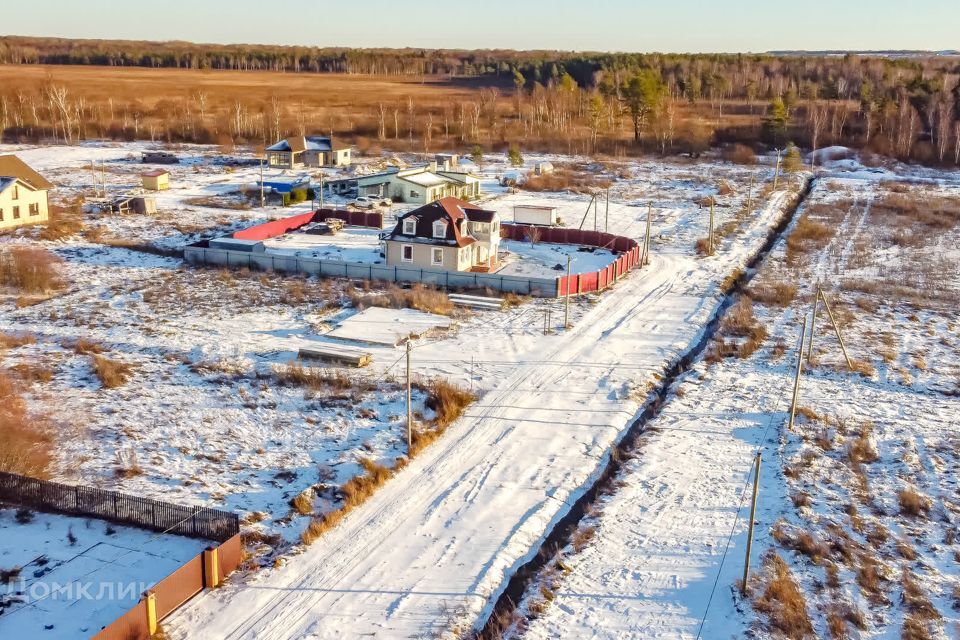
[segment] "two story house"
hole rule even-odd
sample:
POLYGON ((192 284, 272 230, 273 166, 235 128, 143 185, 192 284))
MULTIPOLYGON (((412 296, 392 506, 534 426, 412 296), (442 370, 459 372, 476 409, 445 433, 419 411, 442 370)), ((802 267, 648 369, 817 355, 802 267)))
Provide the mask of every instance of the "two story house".
POLYGON ((44 223, 48 221, 49 210, 48 191, 54 188, 52 184, 14 155, 2 155, 0 159, 0 231, 30 224, 44 223))
POLYGON ((500 220, 497 212, 483 209, 453 197, 446 197, 399 216, 396 227, 384 237, 386 262, 392 266, 407 266, 454 271, 494 271, 499 265, 497 258, 500 244, 500 220))
POLYGON ((297 136, 284 139, 265 149, 268 165, 272 167, 293 169, 307 167, 318 167, 327 166, 334 167, 347 166, 351 164, 351 150, 349 146, 338 144, 334 138, 327 136, 297 136))

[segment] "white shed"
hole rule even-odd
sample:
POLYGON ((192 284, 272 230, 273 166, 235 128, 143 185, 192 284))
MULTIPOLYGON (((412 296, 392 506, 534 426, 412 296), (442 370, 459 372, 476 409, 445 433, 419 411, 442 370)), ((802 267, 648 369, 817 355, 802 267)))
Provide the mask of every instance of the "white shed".
POLYGON ((532 225, 557 226, 560 222, 556 207, 536 205, 516 205, 514 208, 514 224, 521 224, 532 225))

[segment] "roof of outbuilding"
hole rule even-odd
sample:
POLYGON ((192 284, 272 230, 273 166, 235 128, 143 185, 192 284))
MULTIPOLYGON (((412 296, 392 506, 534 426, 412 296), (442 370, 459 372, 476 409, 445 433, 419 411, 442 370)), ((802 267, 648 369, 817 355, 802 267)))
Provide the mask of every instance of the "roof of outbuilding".
POLYGON ((15 155, 0 155, 0 176, 16 178, 22 181, 29 186, 35 189, 42 190, 47 190, 55 188, 54 185, 44 178, 15 155))
POLYGON ((326 152, 335 151, 348 148, 342 145, 338 145, 335 138, 327 136, 312 136, 295 136, 284 139, 266 148, 267 151, 300 153, 308 150, 326 152))

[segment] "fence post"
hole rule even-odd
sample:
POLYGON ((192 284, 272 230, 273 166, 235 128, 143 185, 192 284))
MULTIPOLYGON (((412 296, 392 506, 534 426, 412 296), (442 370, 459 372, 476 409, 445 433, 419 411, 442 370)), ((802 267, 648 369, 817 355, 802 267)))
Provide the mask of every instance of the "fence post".
POLYGON ((204 569, 203 576, 204 587, 209 588, 215 588, 220 584, 219 575, 219 560, 218 547, 210 546, 203 551, 203 565, 204 569))
POLYGON ((75 488, 75 509, 80 512, 80 492, 79 485, 75 485, 74 490, 75 488))
POLYGON ((118 495, 115 493, 113 493, 113 504, 114 516, 115 518, 119 518, 118 509, 118 495))
POLYGON ((197 518, 196 518, 198 511, 198 507, 194 505, 193 509, 193 513, 191 518, 192 524, 193 533, 197 535, 197 518))
POLYGON ((152 636, 156 634, 158 629, 158 622, 156 602, 156 594, 152 591, 148 591, 143 594, 146 604, 147 625, 149 634, 152 636))

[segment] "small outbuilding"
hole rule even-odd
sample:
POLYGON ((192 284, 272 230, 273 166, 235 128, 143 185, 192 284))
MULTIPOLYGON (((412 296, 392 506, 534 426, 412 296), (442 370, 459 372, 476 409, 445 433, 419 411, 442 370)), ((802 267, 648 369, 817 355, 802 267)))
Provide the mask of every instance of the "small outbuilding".
POLYGON ((141 173, 142 184, 143 188, 148 190, 159 191, 169 189, 169 171, 159 169, 141 173))
POLYGON ((551 162, 547 161, 544 161, 536 163, 535 168, 535 175, 544 175, 549 173, 553 173, 554 167, 551 162))
POLYGON ((531 225, 554 226, 560 225, 560 219, 558 215, 556 207, 539 205, 516 205, 514 208, 514 224, 531 225))

